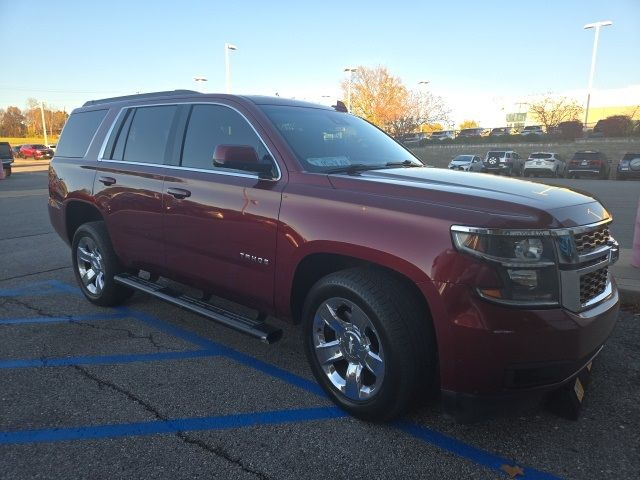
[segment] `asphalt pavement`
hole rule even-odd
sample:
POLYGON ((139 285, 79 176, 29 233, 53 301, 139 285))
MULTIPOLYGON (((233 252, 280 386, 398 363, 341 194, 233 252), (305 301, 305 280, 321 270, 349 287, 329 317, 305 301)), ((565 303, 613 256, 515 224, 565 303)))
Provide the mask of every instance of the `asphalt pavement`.
MULTIPOLYGON (((284 340, 269 346, 138 293, 122 309, 95 308, 81 296, 73 278, 69 249, 52 230, 46 213, 46 172, 18 173, 0 184, 0 479, 53 478, 134 479, 165 478, 301 479, 328 478, 546 478, 636 478, 640 467, 640 314, 632 309, 621 312, 615 331, 595 363, 580 420, 572 421, 553 415, 538 405, 465 426, 442 414, 438 401, 421 407, 396 423, 382 424, 361 422, 345 415, 322 394, 307 367, 298 328, 282 323, 284 340)), ((588 185, 612 211, 620 225, 613 232, 624 246, 631 239, 624 218, 636 216, 627 205, 640 191, 632 182, 564 181, 588 185)))

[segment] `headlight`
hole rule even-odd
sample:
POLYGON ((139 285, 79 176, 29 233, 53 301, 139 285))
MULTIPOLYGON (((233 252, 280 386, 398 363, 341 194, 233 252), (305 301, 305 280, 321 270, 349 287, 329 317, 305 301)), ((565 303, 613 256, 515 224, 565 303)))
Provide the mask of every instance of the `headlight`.
POLYGON ((540 231, 514 231, 493 233, 489 230, 475 229, 466 227, 452 226, 452 236, 454 245, 458 251, 468 253, 489 263, 494 267, 503 284, 498 288, 478 288, 478 293, 483 297, 496 302, 512 305, 535 305, 544 306, 557 305, 559 301, 559 285, 554 244, 551 237, 540 231))

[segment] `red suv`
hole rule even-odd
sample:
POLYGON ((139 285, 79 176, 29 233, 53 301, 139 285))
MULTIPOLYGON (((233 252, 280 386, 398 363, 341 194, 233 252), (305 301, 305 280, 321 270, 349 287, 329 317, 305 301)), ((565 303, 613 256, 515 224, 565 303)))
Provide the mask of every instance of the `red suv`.
POLYGON ((26 144, 21 146, 18 155, 23 158, 31 157, 35 159, 48 159, 52 158, 54 154, 53 150, 44 145, 40 144, 26 144))
POLYGON ((412 153, 365 120, 330 108, 281 98, 221 95, 176 91, 92 101, 71 113, 50 166, 48 207, 53 227, 70 246, 74 272, 86 299, 98 305, 116 305, 126 301, 134 291, 143 292, 267 342, 277 341, 282 331, 266 319, 275 317, 301 324, 305 351, 315 378, 338 405, 361 418, 390 419, 405 411, 416 397, 441 390, 446 410, 464 415, 483 404, 495 406, 498 399, 551 391, 575 379, 600 351, 616 322, 620 297, 608 267, 618 259, 618 245, 609 233, 610 215, 596 199, 562 188, 546 187, 542 196, 529 182, 426 167, 412 153), (213 294, 254 309, 252 315, 209 301, 213 294))

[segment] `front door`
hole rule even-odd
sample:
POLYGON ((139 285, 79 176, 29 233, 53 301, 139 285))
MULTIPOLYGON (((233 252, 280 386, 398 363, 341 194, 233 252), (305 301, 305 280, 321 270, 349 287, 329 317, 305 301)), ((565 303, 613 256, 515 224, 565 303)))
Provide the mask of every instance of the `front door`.
POLYGON ((247 304, 259 309, 272 307, 273 301, 277 222, 281 203, 281 193, 284 183, 269 151, 245 117, 231 107, 218 104, 197 104, 189 107, 182 147, 175 149, 177 157, 168 171, 164 184, 165 234, 167 250, 167 269, 175 279, 214 294, 247 304), (235 170, 213 162, 214 152, 218 145, 241 145, 255 148, 261 163, 272 163, 276 180, 260 180, 257 174, 235 170))

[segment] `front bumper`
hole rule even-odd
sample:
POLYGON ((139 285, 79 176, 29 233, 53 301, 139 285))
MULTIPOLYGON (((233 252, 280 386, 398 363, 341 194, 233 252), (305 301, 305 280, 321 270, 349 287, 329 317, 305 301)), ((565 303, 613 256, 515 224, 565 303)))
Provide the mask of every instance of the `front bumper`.
POLYGON ((580 313, 575 313, 563 308, 555 308, 532 310, 502 306, 481 299, 472 288, 464 285, 444 284, 439 286, 449 316, 445 335, 438 335, 440 358, 441 390, 460 394, 487 397, 521 395, 552 390, 573 378, 602 346, 609 336, 616 322, 619 306, 619 296, 614 282, 613 287, 606 298, 597 305, 580 313))

